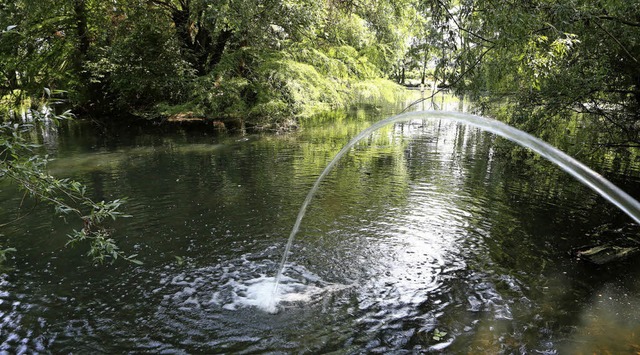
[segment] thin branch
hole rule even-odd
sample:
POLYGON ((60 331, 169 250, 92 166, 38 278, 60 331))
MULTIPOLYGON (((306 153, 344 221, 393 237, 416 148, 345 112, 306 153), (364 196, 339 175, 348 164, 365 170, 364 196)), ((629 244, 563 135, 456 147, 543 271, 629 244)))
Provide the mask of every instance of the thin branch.
POLYGON ((476 33, 466 29, 462 27, 458 27, 460 30, 465 32, 483 41, 488 43, 495 44, 495 41, 487 39, 481 36, 476 33))
MULTIPOLYGON (((34 196, 41 199, 49 202, 57 206, 65 207, 66 209, 75 213, 81 218, 82 214, 78 209, 74 208, 55 198, 50 197, 45 194, 40 192, 35 189, 30 188, 31 184, 30 182, 20 178, 19 176, 11 172, 8 172, 7 175, 12 179, 17 182, 26 189, 34 196)), ((75 201, 78 200, 68 192, 63 189, 57 189, 75 201)))
POLYGON ((614 21, 630 26, 636 27, 640 27, 640 23, 628 21, 623 19, 611 16, 603 15, 599 15, 601 16, 596 16, 594 17, 599 19, 606 20, 610 20, 614 21))
MULTIPOLYGON (((11 224, 18 222, 23 219, 30 215, 35 209, 38 205, 37 201, 27 212, 20 215, 14 219, 10 221, 0 224, 0 228, 3 228, 11 224)), ((21 204, 22 206, 22 201, 21 204)))
POLYGON ((178 11, 178 8, 173 4, 169 1, 157 0, 148 0, 149 3, 165 7, 171 10, 172 11, 178 11))
POLYGON ((638 59, 635 58, 621 42, 598 22, 596 22, 596 25, 601 29, 619 45, 623 50, 634 62, 639 63, 638 59))
POLYGON ((602 92, 611 93, 624 94, 628 95, 633 94, 637 94, 638 92, 638 90, 631 90, 613 89, 609 89, 605 90, 602 90, 602 92))
POLYGON ((630 142, 632 143, 603 143, 599 144, 600 147, 617 148, 640 148, 640 143, 634 142, 630 142))
POLYGON ((438 0, 438 2, 442 8, 444 8, 447 13, 453 21, 458 28, 458 29, 471 35, 483 41, 493 44, 495 44, 495 42, 487 39, 474 32, 471 31, 461 26, 460 24, 455 17, 450 11, 448 7, 444 4, 443 4, 441 0, 438 0))
POLYGON ((603 110, 599 107, 598 106, 596 101, 592 99, 592 103, 594 110, 592 110, 585 106, 584 104, 582 105, 585 110, 585 112, 592 114, 596 114, 601 116, 605 118, 608 122, 619 129, 624 132, 628 129, 611 117, 603 110))
MULTIPOLYGON (((453 86, 459 82, 470 72, 478 66, 481 62, 484 56, 490 51, 496 47, 492 46, 486 49, 477 59, 473 65, 472 65, 466 70, 462 73, 452 82, 451 82, 449 86, 453 86)), ((415 101, 404 108, 400 113, 406 112, 408 109, 417 104, 433 98, 437 94, 445 90, 441 88, 432 93, 429 97, 422 98, 415 101)))

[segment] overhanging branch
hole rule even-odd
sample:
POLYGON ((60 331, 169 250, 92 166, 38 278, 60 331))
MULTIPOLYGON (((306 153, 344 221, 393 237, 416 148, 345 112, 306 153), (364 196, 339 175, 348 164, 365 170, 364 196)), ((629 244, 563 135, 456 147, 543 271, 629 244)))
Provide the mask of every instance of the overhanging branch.
POLYGON ((640 27, 640 23, 636 22, 632 22, 627 20, 616 17, 604 15, 596 16, 596 18, 603 20, 609 20, 621 23, 629 26, 636 27, 640 27))
MULTIPOLYGON (((473 64, 457 77, 454 81, 450 83, 450 87, 456 84, 462 80, 469 73, 479 65, 486 54, 495 48, 495 44, 494 46, 489 47, 482 53, 480 55, 473 64)), ((411 107, 417 104, 433 98, 437 94, 443 91, 445 89, 439 89, 434 92, 428 97, 422 98, 415 101, 404 108, 401 113, 405 112, 411 107)))

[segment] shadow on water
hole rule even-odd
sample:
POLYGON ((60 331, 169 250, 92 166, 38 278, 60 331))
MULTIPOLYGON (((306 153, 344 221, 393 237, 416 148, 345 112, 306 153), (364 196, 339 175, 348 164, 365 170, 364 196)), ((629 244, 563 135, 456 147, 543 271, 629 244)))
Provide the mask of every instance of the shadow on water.
MULTIPOLYGON (((435 351, 476 353, 637 351, 640 296, 640 269, 632 259, 613 266, 591 266, 569 256, 572 247, 596 242, 622 228, 621 234, 638 232, 627 216, 544 159, 516 165, 496 148, 501 143, 494 135, 449 121, 414 119, 382 128, 355 145, 321 184, 296 237, 282 281, 284 298, 276 315, 257 310, 256 303, 273 289, 260 287, 273 281, 285 241, 300 206, 319 173, 350 139, 376 119, 346 116, 335 126, 310 122, 297 134, 255 136, 168 134, 151 136, 123 135, 118 141, 77 141, 61 132, 52 170, 87 183, 94 197, 130 197, 127 213, 135 216, 115 226, 120 247, 139 254, 145 265, 92 266, 81 250, 64 248, 69 227, 51 216, 47 208, 40 206, 20 224, 3 230, 5 243, 19 248, 10 263, 13 268, 0 276, 0 351, 14 352, 293 353, 398 353, 435 351), (599 227, 609 223, 606 234, 599 227)), ((0 186, 1 217, 10 217, 22 198, 8 186, 0 186)), ((640 185, 629 179, 624 186, 636 196, 640 185)))

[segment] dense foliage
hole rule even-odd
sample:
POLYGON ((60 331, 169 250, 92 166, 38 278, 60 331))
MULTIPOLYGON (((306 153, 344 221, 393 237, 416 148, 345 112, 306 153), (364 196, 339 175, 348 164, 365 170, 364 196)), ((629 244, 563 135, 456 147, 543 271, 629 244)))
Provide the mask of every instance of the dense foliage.
MULTIPOLYGON (((105 117, 132 113, 144 117, 194 116, 244 124, 285 126, 294 120, 356 101, 393 101, 400 87, 383 77, 403 53, 410 33, 406 19, 416 14, 408 0, 398 2, 369 0, 359 2, 292 0, 207 1, 203 0, 0 0, 0 15, 0 180, 10 181, 36 201, 53 205, 57 214, 78 217, 83 227, 70 234, 70 243, 89 241, 91 256, 98 261, 121 258, 136 261, 120 252, 105 221, 123 216, 119 210, 122 200, 94 201, 81 183, 49 176, 46 168, 47 158, 38 154, 36 126, 53 122, 59 117, 53 108, 69 106, 77 113, 105 117)), ((4 258, 9 249, 0 250, 0 261, 4 258)), ((16 220, 25 212, 20 206, 16 220)))
POLYGON ((312 114, 325 109, 345 105, 356 98, 391 99, 399 87, 381 79, 403 53, 409 33, 407 19, 415 14, 409 0, 348 2, 293 0, 246 1, 164 0, 45 0, 41 1, 13 0, 1 2, 0 13, 1 92, 3 96, 40 94, 42 87, 66 90, 70 101, 79 112, 102 113, 120 112, 168 115, 187 112, 217 119, 246 119, 255 124, 277 122, 312 114))
POLYGON ((595 1, 580 0, 576 1, 541 0, 524 1, 500 0, 436 0, 424 5, 423 14, 429 22, 425 35, 416 40, 405 61, 409 68, 416 68, 429 59, 436 65, 434 76, 441 85, 452 86, 461 92, 474 93, 477 99, 499 102, 502 113, 492 112, 513 123, 543 136, 559 129, 587 128, 600 134, 598 143, 610 145, 640 145, 640 41, 640 6, 637 2, 609 0, 595 1))
POLYGON ((590 126, 609 135, 600 138, 607 144, 640 144, 638 117, 640 106, 640 6, 635 2, 618 1, 496 0, 366 0, 360 1, 260 0, 127 0, 109 1, 87 0, 0 1, 0 92, 4 101, 41 95, 42 87, 66 91, 69 102, 80 112, 101 113, 123 112, 167 116, 183 113, 219 119, 245 120, 255 124, 283 123, 361 99, 391 99, 397 87, 380 78, 392 78, 402 84, 436 82, 441 87, 453 87, 459 91, 509 103, 510 121, 530 130, 556 129, 572 113, 579 113, 578 126, 590 126))

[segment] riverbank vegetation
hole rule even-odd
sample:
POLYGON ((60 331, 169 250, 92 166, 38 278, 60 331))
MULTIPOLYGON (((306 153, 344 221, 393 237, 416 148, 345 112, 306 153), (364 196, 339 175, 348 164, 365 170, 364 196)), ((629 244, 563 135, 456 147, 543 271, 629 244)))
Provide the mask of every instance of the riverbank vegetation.
POLYGON ((408 1, 367 1, 363 3, 302 1, 275 1, 130 0, 113 2, 86 0, 48 0, 35 2, 19 0, 5 3, 0 12, 3 96, 7 98, 42 95, 42 89, 64 90, 63 96, 74 108, 74 112, 99 116, 131 114, 148 118, 167 117, 178 114, 227 121, 242 121, 254 125, 273 125, 337 108, 362 99, 370 101, 393 100, 401 87, 385 79, 385 74, 404 52, 410 31, 408 19, 415 16, 415 11, 408 1))
POLYGON ((578 1, 568 2, 539 0, 523 2, 484 0, 320 1, 298 0, 242 1, 170 0, 123 0, 106 2, 91 0, 4 1, 0 7, 0 79, 3 104, 19 99, 42 97, 44 89, 63 99, 79 114, 108 117, 130 114, 147 118, 190 117, 245 123, 256 126, 287 126, 299 119, 359 101, 393 100, 400 87, 393 84, 431 84, 471 96, 495 116, 509 112, 503 119, 534 133, 552 132, 571 119, 571 125, 602 133, 598 144, 625 146, 640 144, 638 114, 640 107, 640 8, 633 2, 605 1, 578 1))
POLYGON ((637 147, 640 143, 640 21, 640 6, 633 2, 609 1, 555 1, 537 0, 524 2, 475 0, 471 1, 438 1, 431 2, 427 10, 429 19, 428 34, 414 45, 406 64, 412 68, 420 68, 421 48, 434 54, 436 63, 436 80, 460 93, 469 94, 486 109, 488 113, 546 139, 551 139, 559 131, 574 133, 578 130, 588 130, 594 137, 594 145, 613 147, 637 147))
MULTIPOLYGON (((124 121, 134 119, 193 119, 213 123, 218 127, 292 127, 298 119, 358 102, 393 101, 402 87, 386 79, 385 73, 404 52, 409 31, 407 19, 415 13, 409 2, 342 2, 286 1, 123 0, 115 1, 80 0, 0 1, 0 110, 3 116, 0 137, 0 179, 9 181, 37 201, 50 202, 61 216, 77 215, 84 227, 70 234, 70 243, 89 242, 89 255, 97 261, 125 258, 134 261, 133 256, 125 256, 117 247, 105 222, 123 216, 119 210, 122 200, 94 201, 85 193, 85 187, 77 182, 55 178, 47 173, 47 158, 39 156, 30 136, 38 124, 54 124, 60 113, 69 117, 68 109, 80 116, 103 120, 126 117, 124 121)), ((13 249, 0 250, 0 262, 13 249)), ((17 222, 24 211, 19 207, 17 222)))

